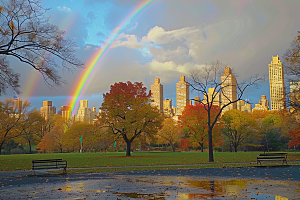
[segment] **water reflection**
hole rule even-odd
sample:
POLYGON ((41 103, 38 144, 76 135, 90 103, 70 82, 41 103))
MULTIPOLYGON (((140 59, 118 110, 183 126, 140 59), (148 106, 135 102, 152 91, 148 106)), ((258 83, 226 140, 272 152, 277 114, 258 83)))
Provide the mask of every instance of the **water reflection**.
POLYGON ((157 177, 157 176, 144 177, 138 176, 128 177, 120 176, 112 180, 102 180, 100 184, 96 184, 90 181, 86 181, 68 182, 62 187, 62 191, 76 193, 80 193, 79 196, 84 192, 91 197, 107 197, 111 198, 118 197, 133 199, 175 199, 179 200, 192 199, 242 199, 258 199, 278 200, 299 199, 300 195, 300 184, 295 182, 278 181, 274 180, 242 179, 223 179, 215 180, 211 178, 198 178, 187 176, 178 177, 164 176, 157 177))
POLYGON ((200 181, 196 180, 182 179, 186 182, 186 186, 201 189, 202 193, 179 193, 177 199, 205 199, 231 197, 247 196, 252 199, 261 199, 284 200, 288 200, 288 198, 278 195, 274 195, 272 191, 267 192, 267 186, 271 187, 275 185, 285 185, 285 186, 293 184, 299 188, 299 184, 294 183, 290 183, 283 181, 276 181, 256 180, 252 179, 248 180, 202 180, 200 181), (260 184, 261 181, 264 184, 260 184), (263 185, 265 187, 259 187, 263 185))

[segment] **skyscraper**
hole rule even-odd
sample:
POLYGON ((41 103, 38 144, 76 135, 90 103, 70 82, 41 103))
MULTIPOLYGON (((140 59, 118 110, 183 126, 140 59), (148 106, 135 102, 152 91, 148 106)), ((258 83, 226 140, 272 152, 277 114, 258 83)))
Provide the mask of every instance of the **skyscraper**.
POLYGON ((72 110, 70 106, 61 106, 61 112, 62 118, 66 119, 67 120, 71 119, 72 117, 72 110))
POLYGON ((163 86, 160 82, 160 80, 159 78, 155 78, 155 82, 152 86, 151 84, 151 106, 156 107, 160 111, 158 112, 163 113, 163 86))
POLYGON ((52 101, 43 101, 43 107, 40 108, 40 112, 41 116, 42 116, 46 119, 44 120, 48 120, 49 118, 54 116, 55 113, 56 115, 56 107, 53 107, 52 105, 52 101))
POLYGON ((185 76, 180 76, 180 80, 177 84, 176 82, 176 97, 177 103, 176 114, 177 116, 181 115, 185 107, 185 106, 189 104, 189 85, 185 80, 185 76))
POLYGON ((271 110, 277 110, 284 109, 285 107, 285 95, 284 78, 282 62, 280 60, 278 55, 274 57, 272 57, 273 59, 269 65, 269 78, 270 90, 271 110))
POLYGON ((163 101, 164 114, 166 118, 167 116, 168 118, 173 116, 172 101, 172 99, 167 99, 163 101))
POLYGON ((220 106, 220 94, 214 90, 216 89, 214 88, 208 88, 208 92, 206 97, 206 95, 204 95, 203 100, 203 104, 207 104, 207 96, 208 98, 208 102, 213 104, 214 105, 220 106))
POLYGON ((269 102, 267 98, 266 99, 266 95, 261 95, 261 99, 259 100, 259 104, 255 104, 255 108, 254 106, 253 110, 266 110, 264 111, 270 110, 269 107, 269 102))
MULTIPOLYGON (((237 82, 235 77, 231 72, 231 68, 229 67, 225 67, 225 71, 224 75, 221 76, 221 84, 222 90, 221 99, 222 107, 230 102, 238 100, 237 99, 237 87, 236 89, 237 82)), ((237 103, 235 102, 226 107, 223 111, 234 109, 237 109, 237 103)))
POLYGON ((78 115, 77 113, 76 121, 84 122, 87 123, 91 123, 91 110, 92 109, 88 108, 88 100, 80 100, 80 106, 78 110, 78 115))

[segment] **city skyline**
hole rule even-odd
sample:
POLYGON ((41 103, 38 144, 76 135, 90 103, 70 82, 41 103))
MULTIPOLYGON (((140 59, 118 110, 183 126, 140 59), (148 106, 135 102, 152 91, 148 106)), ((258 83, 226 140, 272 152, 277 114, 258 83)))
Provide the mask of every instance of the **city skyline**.
MULTIPOLYGON (((177 2, 166 0, 159 0, 146 10, 136 19, 130 22, 128 27, 121 34, 96 70, 81 99, 87 99, 92 107, 100 108, 102 101, 102 94, 108 91, 110 86, 117 82, 143 82, 149 91, 155 77, 160 77, 164 86, 164 99, 173 99, 172 103, 176 108, 176 89, 175 85, 180 75, 188 76, 188 71, 194 67, 202 66, 214 60, 219 60, 232 68, 239 81, 246 79, 251 75, 268 73, 268 66, 272 57, 277 55, 281 57, 296 35, 300 27, 296 20, 300 15, 297 11, 300 7, 300 2, 290 1, 265 1, 261 2, 221 1, 193 1, 177 2)), ((136 7, 140 1, 91 1, 73 2, 69 0, 59 1, 41 1, 45 6, 52 9, 46 15, 50 17, 50 22, 66 32, 66 36, 74 39, 78 47, 76 53, 83 62, 87 63, 97 50, 102 47, 107 38, 136 7), (96 12, 102 9, 106 12, 96 12)), ((15 66, 15 71, 21 74, 21 89, 20 97, 24 100, 28 99, 32 104, 31 108, 39 109, 44 101, 50 100, 57 109, 67 104, 73 89, 77 84, 79 76, 83 73, 84 69, 75 71, 71 73, 61 72, 62 76, 67 80, 68 84, 54 90, 49 88, 39 75, 35 75, 35 71, 14 59, 9 59, 11 66, 15 66)), ((266 95, 270 100, 269 84, 266 80, 258 90, 249 88, 243 97, 253 103, 258 103, 261 95, 266 95)), ((191 98, 199 95, 195 92, 190 91, 191 98)), ((13 91, 8 91, 7 96, 14 97, 13 91)), ((5 95, 1 95, 3 100, 5 95)))

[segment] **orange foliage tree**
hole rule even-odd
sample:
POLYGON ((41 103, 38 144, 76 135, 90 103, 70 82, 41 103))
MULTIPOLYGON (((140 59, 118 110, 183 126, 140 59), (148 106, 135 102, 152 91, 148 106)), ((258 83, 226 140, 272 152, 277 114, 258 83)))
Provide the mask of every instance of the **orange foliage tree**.
POLYGON ((52 152, 56 150, 60 151, 61 153, 63 150, 63 144, 64 144, 63 140, 63 136, 65 132, 67 129, 67 127, 65 119, 63 119, 61 115, 56 114, 53 118, 53 119, 55 123, 54 127, 52 128, 50 132, 46 132, 41 141, 38 145, 37 148, 41 150, 38 151, 42 152, 46 151, 47 152, 52 152))
POLYGON ((151 136, 155 134, 160 129, 163 120, 162 116, 156 108, 150 106, 150 101, 151 91, 148 95, 146 92, 146 89, 141 82, 131 83, 129 80, 127 83, 119 82, 112 85, 109 92, 103 95, 103 101, 101 109, 102 111, 98 119, 102 127, 106 127, 110 128, 115 135, 123 138, 127 145, 126 156, 131 156, 130 151, 132 142, 137 138, 139 138, 143 133, 151 136))
POLYGON ((300 145, 300 127, 298 127, 298 128, 292 131, 292 130, 289 132, 288 137, 291 137, 292 138, 289 142, 288 144, 289 148, 294 147, 296 147, 300 145))
POLYGON ((185 138, 187 139, 181 139, 180 144, 179 142, 178 148, 183 150, 184 151, 189 147, 191 146, 189 139, 190 138, 185 138))
POLYGON ((295 130, 291 130, 288 135, 288 137, 289 137, 293 138, 289 141, 289 148, 294 147, 296 147, 300 145, 300 127, 296 128, 295 130))
MULTIPOLYGON (((188 134, 190 138, 190 142, 192 142, 192 144, 196 143, 196 145, 201 147, 201 151, 203 152, 204 146, 204 144, 208 145, 208 121, 207 112, 203 105, 199 104, 201 105, 187 105, 179 118, 181 125, 183 129, 188 131, 188 134)), ((220 135, 219 132, 221 127, 219 123, 217 123, 214 128, 212 133, 214 142, 213 144, 214 146, 218 146, 222 144, 222 140, 220 135)), ((211 109, 211 117, 214 118, 218 113, 221 107, 213 105, 211 109)))

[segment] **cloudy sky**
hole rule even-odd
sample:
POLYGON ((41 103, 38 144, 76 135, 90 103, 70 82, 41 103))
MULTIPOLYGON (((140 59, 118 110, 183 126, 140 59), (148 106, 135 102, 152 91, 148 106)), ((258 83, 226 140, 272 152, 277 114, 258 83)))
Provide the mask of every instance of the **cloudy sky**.
MULTIPOLYGON (((271 61, 273 56, 282 56, 300 29, 300 0, 242 0, 203 1, 199 0, 159 0, 135 20, 130 22, 124 32, 119 35, 118 39, 107 54, 102 62, 98 65, 88 88, 84 91, 82 99, 89 99, 89 107, 100 107, 102 102, 102 94, 108 91, 110 86, 116 82, 135 81, 143 82, 148 89, 154 82, 155 77, 159 77, 164 87, 164 99, 169 98, 173 99, 173 106, 176 106, 176 84, 179 80, 180 75, 188 75, 189 70, 193 68, 215 60, 219 60, 231 67, 238 76, 238 80, 241 81, 255 74, 268 74, 268 65, 271 61)), ((95 51, 99 49, 113 31, 135 8, 143 0, 42 0, 45 7, 52 8, 46 13, 50 18, 50 22, 56 25, 61 29, 66 31, 66 36, 75 40, 77 47, 76 54, 83 62, 87 63, 95 51)), ((35 76, 35 72, 30 67, 11 59, 10 64, 27 70, 21 74, 21 98, 30 100, 34 109, 42 106, 42 101, 52 100, 58 111, 61 105, 66 105, 73 89, 77 85, 77 81, 84 69, 71 72, 61 71, 62 75, 68 84, 55 90, 48 87, 40 76, 35 76)), ((268 81, 261 83, 260 89, 250 88, 245 95, 252 103, 258 103, 261 94, 270 97, 268 81)), ((198 96, 196 92, 191 91, 190 97, 198 96)), ((13 96, 13 92, 8 92, 7 96, 13 96)))

